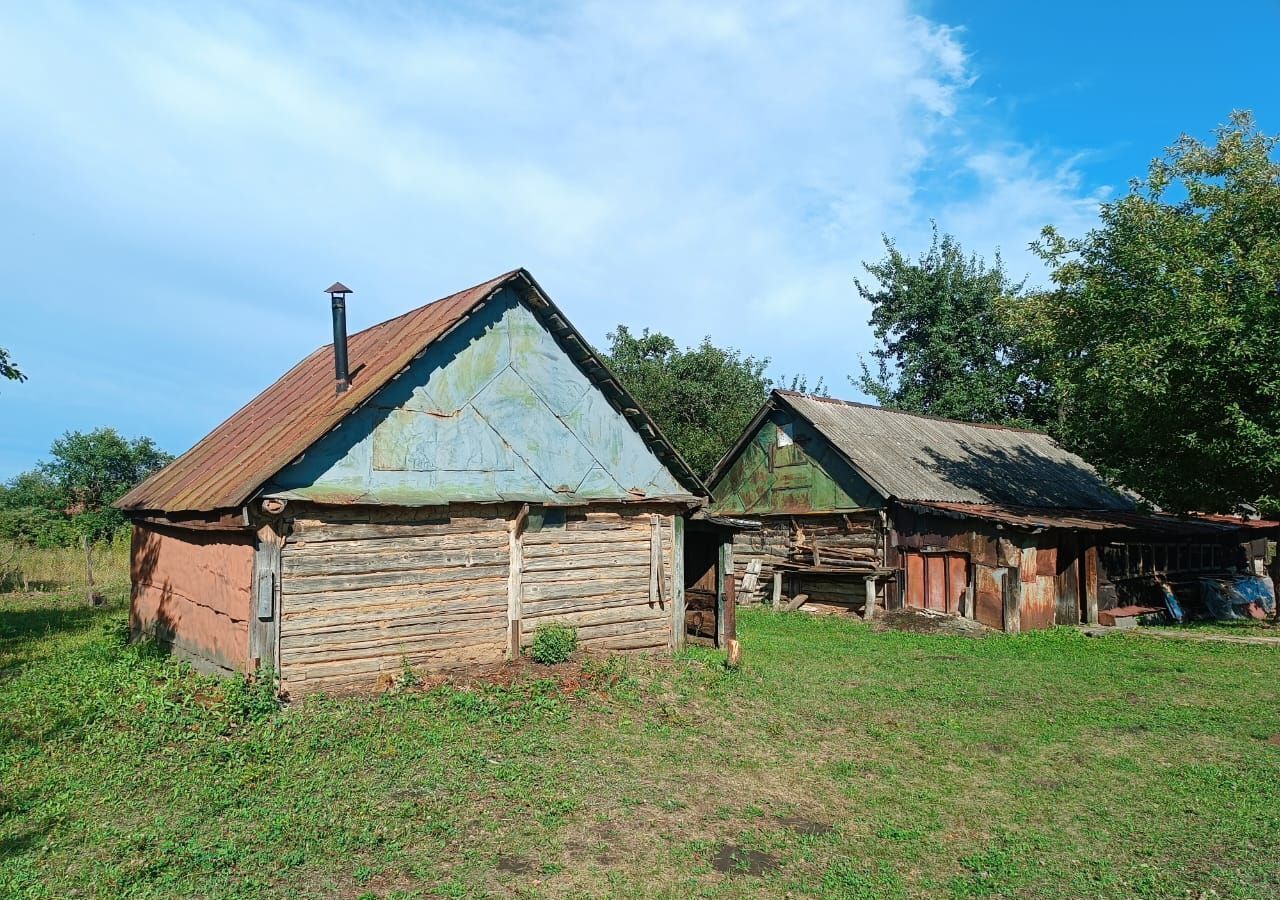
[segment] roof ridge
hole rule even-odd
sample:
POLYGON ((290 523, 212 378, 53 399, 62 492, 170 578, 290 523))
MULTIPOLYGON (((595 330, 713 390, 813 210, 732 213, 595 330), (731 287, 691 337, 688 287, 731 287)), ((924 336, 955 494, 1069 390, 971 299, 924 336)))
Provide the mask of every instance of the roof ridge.
POLYGON ((777 388, 773 388, 772 393, 787 398, 798 398, 871 410, 891 414, 1002 431, 1016 432, 1044 436, 1057 442, 1048 432, 1039 429, 980 422, 945 417, 932 414, 893 409, 873 404, 777 388))

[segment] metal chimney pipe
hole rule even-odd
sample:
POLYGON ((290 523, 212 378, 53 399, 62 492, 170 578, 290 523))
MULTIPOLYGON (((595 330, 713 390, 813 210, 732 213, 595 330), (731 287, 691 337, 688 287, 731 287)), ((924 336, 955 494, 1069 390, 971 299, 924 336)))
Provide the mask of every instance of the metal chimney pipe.
POLYGON ((338 281, 325 291, 331 296, 335 374, 336 381, 335 392, 339 394, 344 392, 350 387, 350 375, 348 367, 348 354, 346 324, 346 296, 353 292, 338 281))

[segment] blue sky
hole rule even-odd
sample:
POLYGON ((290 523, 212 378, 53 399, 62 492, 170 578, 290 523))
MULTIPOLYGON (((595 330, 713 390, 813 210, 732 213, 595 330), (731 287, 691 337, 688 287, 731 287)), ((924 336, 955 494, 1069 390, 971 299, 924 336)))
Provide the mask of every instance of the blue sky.
POLYGON ((1206 137, 1235 108, 1254 108, 1263 130, 1278 131, 1275 80, 1266 70, 1280 22, 1280 5, 1120 4, 853 3, 816 1, 772 4, 542 3, 535 13, 499 4, 27 4, 7 10, 0 46, 9 74, 0 84, 0 164, 5 174, 4 293, 0 338, 31 380, 0 386, 0 478, 32 466, 63 431, 110 425, 179 453, 329 336, 326 286, 337 278, 355 289, 348 306, 352 328, 362 327, 519 265, 528 266, 584 333, 599 345, 615 323, 660 329, 689 344, 705 336, 773 359, 774 374, 823 375, 834 393, 854 396, 845 379, 870 345, 865 309, 851 283, 886 231, 914 251, 927 239, 930 218, 984 256, 999 247, 1013 270, 1042 276, 1026 246, 1046 222, 1072 234, 1183 130, 1206 137))

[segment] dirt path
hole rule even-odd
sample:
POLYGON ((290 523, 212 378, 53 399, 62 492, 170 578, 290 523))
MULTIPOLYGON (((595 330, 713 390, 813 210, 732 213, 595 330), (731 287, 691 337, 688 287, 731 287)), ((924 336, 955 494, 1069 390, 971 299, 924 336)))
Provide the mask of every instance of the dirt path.
POLYGON ((1129 630, 1129 633, 1144 635, 1162 639, 1223 642, 1243 644, 1266 645, 1280 647, 1280 635, 1237 635, 1151 627, 1147 626, 1129 630))

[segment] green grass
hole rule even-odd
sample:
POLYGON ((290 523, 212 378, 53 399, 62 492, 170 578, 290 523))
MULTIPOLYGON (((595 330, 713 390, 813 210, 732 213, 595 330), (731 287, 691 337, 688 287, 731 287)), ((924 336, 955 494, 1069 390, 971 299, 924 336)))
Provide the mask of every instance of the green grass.
POLYGON ((980 640, 874 633, 856 622, 742 610, 738 618, 745 666, 731 673, 713 651, 691 651, 672 662, 626 659, 590 664, 582 673, 497 686, 406 691, 377 698, 313 699, 276 712, 252 686, 203 680, 150 650, 123 644, 124 593, 116 588, 106 610, 88 610, 76 596, 0 595, 0 897, 477 897, 482 896, 1111 897, 1263 897, 1280 895, 1280 745, 1280 649, 1120 636, 1092 640, 1069 630, 980 640))

